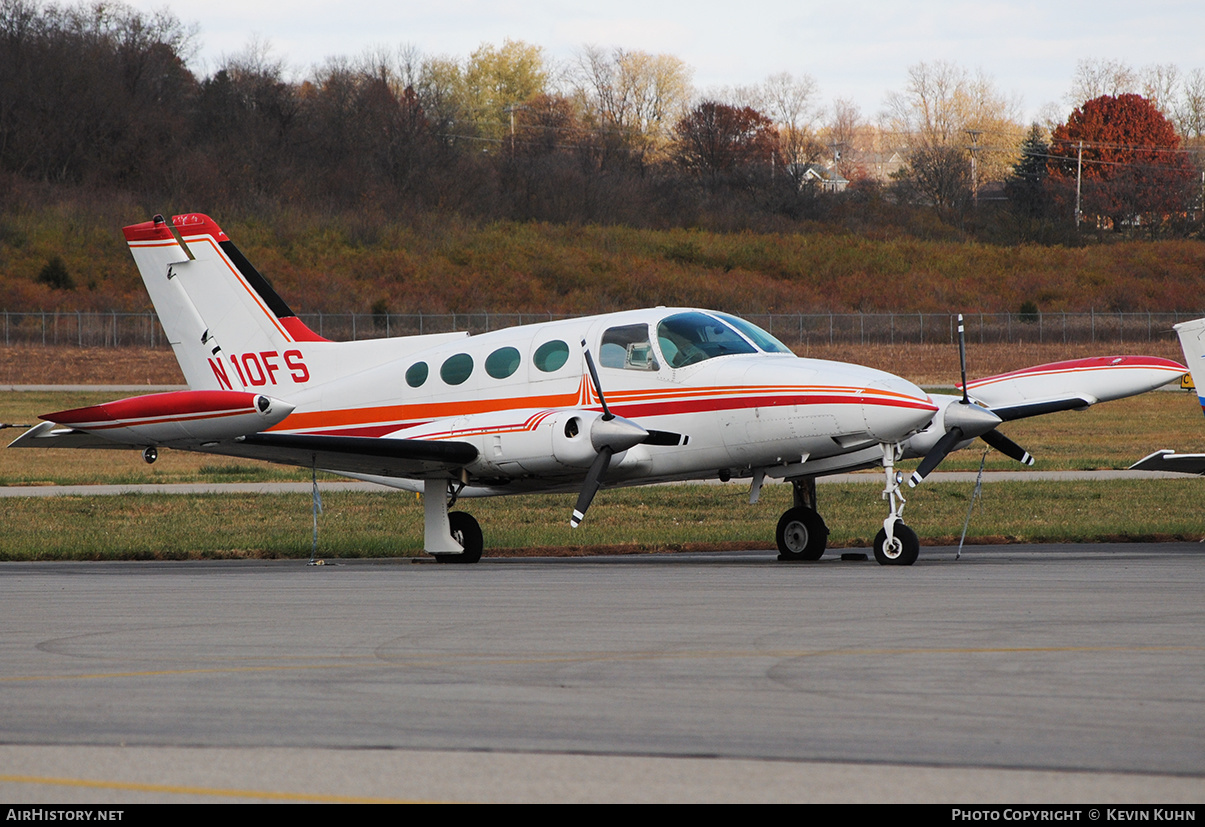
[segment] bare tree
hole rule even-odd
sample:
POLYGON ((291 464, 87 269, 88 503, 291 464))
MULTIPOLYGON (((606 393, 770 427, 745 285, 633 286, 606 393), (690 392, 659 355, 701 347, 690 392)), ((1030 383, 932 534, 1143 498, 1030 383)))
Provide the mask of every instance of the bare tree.
POLYGON ((1179 97, 1176 102, 1174 118, 1179 132, 1186 139, 1200 139, 1205 136, 1205 69, 1197 68, 1185 76, 1179 97))
POLYGON ((813 161, 821 149, 815 138, 813 126, 818 116, 818 83, 809 75, 795 76, 788 72, 781 72, 768 77, 761 86, 761 110, 778 126, 778 136, 782 154, 788 165, 788 169, 798 169, 800 165, 813 161))
POLYGON ((613 131, 643 159, 648 160, 661 156, 670 141, 672 125, 685 113, 691 94, 691 69, 679 59, 670 55, 615 49, 610 52, 594 47, 586 47, 581 53, 576 80, 578 95, 584 101, 587 114, 601 129, 613 131))
POLYGON ((1066 97, 1066 102, 1075 107, 1086 101, 1107 95, 1111 96, 1139 93, 1141 89, 1138 75, 1132 67, 1123 61, 1097 58, 1078 61, 1071 88, 1066 97))
POLYGON ((1164 115, 1169 117, 1174 114, 1175 102, 1180 84, 1180 73, 1178 67, 1173 64, 1152 64, 1143 68, 1141 75, 1142 94, 1156 106, 1164 115))
POLYGON ((891 129, 897 133, 909 136, 911 143, 928 146, 945 146, 953 141, 961 126, 960 104, 970 77, 964 68, 946 61, 937 61, 933 63, 922 62, 909 67, 907 87, 904 92, 890 92, 886 98, 887 119, 891 129))
POLYGON ((875 130, 864 118, 858 105, 850 99, 838 99, 834 103, 827 123, 818 138, 818 142, 832 152, 838 172, 851 181, 872 176, 872 169, 867 163, 873 163, 873 156, 881 150, 876 141, 877 135, 875 130))
MULTIPOLYGON (((974 165, 976 182, 1005 179, 1017 159, 1024 131, 1019 121, 1017 100, 999 92, 990 78, 981 71, 974 74, 955 64, 939 61, 912 65, 908 72, 909 82, 904 92, 892 92, 887 99, 887 123, 910 155, 909 167, 904 174, 923 175, 932 180, 953 181, 960 179, 961 171, 953 169, 937 174, 935 166, 952 161, 958 152, 974 165), (937 148, 956 151, 931 152, 937 148)), ((945 210, 952 201, 944 195, 927 199, 945 210)), ((914 180, 916 190, 935 189, 914 180)), ((943 184, 938 190, 945 192, 951 189, 943 184)))

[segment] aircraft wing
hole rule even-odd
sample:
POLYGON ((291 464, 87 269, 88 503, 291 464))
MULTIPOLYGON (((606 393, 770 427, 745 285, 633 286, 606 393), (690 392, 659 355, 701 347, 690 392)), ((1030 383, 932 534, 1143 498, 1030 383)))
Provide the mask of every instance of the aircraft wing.
POLYGON ((332 472, 392 477, 417 478, 448 476, 478 458, 478 448, 463 442, 413 439, 258 433, 237 439, 203 446, 196 449, 203 452, 324 470, 332 472))
MULTIPOLYGON (((391 477, 423 478, 457 471, 477 458, 478 448, 463 442, 429 440, 259 433, 242 437, 200 444, 172 446, 195 451, 331 471, 391 477)), ((30 428, 8 447, 111 449, 143 449, 147 445, 117 441, 79 430, 60 427, 49 421, 30 428)))
POLYGON ((1182 365, 1171 360, 1144 356, 1114 356, 1087 358, 1047 364, 967 382, 967 391, 971 398, 988 408, 1002 420, 1007 421, 1075 409, 1084 409, 1098 402, 1114 400, 1149 391, 1179 379, 1187 369, 1182 365))
POLYGON ((1190 474, 1205 475, 1205 454, 1179 454, 1169 449, 1164 449, 1150 454, 1131 466, 1129 470, 1154 471, 1166 471, 1190 474))

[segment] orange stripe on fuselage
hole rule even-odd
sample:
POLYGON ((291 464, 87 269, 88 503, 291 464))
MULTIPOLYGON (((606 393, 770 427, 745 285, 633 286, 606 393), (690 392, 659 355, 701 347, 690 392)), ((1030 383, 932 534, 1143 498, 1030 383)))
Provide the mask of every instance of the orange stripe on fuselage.
POLYGON ((406 404, 342 410, 294 413, 270 430, 277 431, 294 431, 361 426, 385 423, 409 424, 459 416, 534 408, 568 408, 579 407, 579 395, 575 392, 565 394, 483 400, 468 400, 456 402, 406 404))
MULTIPOLYGON (((771 407, 781 405, 866 404, 936 411, 937 407, 930 402, 899 393, 873 389, 832 386, 790 386, 768 387, 730 386, 721 388, 673 389, 608 393, 613 412, 638 416, 657 416, 753 407, 771 407)), ((389 426, 401 428, 441 419, 526 409, 563 409, 583 406, 580 392, 550 395, 381 406, 341 410, 294 413, 270 430, 292 432, 389 426)), ((585 406, 599 410, 592 392, 585 406)), ((504 430, 517 427, 500 425, 504 430)))

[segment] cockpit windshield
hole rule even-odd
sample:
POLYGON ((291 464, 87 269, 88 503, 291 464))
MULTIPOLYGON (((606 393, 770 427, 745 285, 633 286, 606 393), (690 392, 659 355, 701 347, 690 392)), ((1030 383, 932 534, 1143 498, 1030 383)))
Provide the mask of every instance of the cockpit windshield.
POLYGON ((670 316, 662 320, 657 327, 658 340, 662 353, 672 368, 680 368, 722 355, 757 353, 756 349, 731 327, 712 316, 699 312, 687 312, 670 316))
POLYGON ((762 350, 768 353, 779 353, 792 354, 791 350, 774 336, 756 325, 744 319, 724 313, 717 312, 715 315, 732 325, 762 350))

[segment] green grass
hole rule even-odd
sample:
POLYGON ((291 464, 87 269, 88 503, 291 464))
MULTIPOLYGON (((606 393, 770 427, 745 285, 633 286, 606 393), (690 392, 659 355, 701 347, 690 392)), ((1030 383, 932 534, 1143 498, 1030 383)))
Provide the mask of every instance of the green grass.
MULTIPOLYGON (((219 495, 189 496, 136 494, 112 497, 0 498, 0 560, 279 558, 306 558, 310 554, 312 521, 309 495, 219 495)), ((775 522, 789 504, 790 488, 784 485, 767 486, 758 505, 749 505, 744 485, 684 485, 603 491, 596 500, 585 523, 576 531, 567 526, 574 500, 573 495, 512 497, 461 501, 459 507, 472 513, 483 525, 487 555, 512 550, 602 550, 636 552, 729 548, 772 548, 775 522)), ((1205 531, 1199 509, 1202 481, 1188 477, 1183 480, 1058 483, 1041 481, 987 484, 971 522, 968 542, 1024 542, 1200 539, 1205 531)), ((326 558, 415 556, 422 550, 422 507, 416 496, 400 492, 376 494, 339 492, 324 495, 325 512, 319 519, 319 555, 326 558)), ((830 547, 867 546, 886 515, 877 484, 822 485, 819 490, 821 511, 830 528, 830 547)), ((955 543, 961 531, 972 486, 968 484, 931 483, 911 493, 904 517, 926 543, 955 543)))

